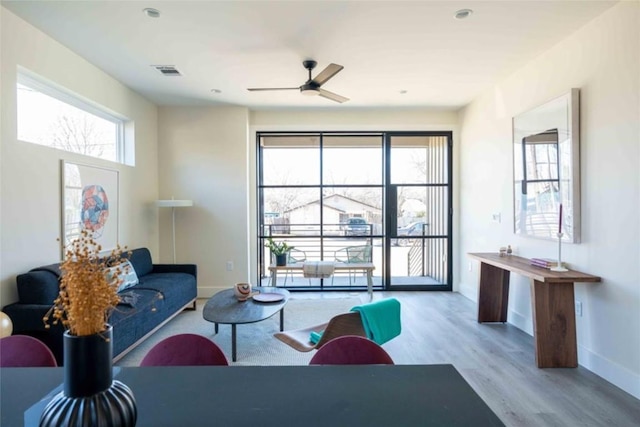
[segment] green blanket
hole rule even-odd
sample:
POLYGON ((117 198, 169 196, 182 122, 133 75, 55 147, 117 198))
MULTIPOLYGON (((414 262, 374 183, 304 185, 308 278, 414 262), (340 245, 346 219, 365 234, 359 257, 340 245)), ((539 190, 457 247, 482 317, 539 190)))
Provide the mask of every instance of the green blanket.
POLYGON ((362 318, 363 325, 369 339, 370 339, 378 344, 382 344, 399 335, 401 331, 400 308, 400 302, 394 298, 388 298, 382 300, 353 307, 351 311, 360 313, 362 318))
POLYGON ((317 344, 319 341, 324 331, 315 332, 317 331, 312 331, 310 334, 310 342, 314 343, 312 344, 317 344))

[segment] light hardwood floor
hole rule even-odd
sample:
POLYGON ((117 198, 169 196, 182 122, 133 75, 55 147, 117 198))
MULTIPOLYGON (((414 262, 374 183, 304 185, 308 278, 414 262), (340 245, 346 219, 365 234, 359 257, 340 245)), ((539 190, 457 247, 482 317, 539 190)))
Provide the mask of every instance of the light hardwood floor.
MULTIPOLYGON (((536 367, 532 336, 509 324, 477 324, 475 303, 458 293, 442 292, 376 292, 373 298, 394 297, 402 303, 402 335, 383 345, 397 364, 453 364, 466 380, 507 426, 640 426, 640 401, 585 368, 540 369, 536 367)), ((320 295, 313 293, 295 293, 296 297, 313 298, 320 295)), ((361 299, 366 303, 368 299, 363 292, 361 299)))

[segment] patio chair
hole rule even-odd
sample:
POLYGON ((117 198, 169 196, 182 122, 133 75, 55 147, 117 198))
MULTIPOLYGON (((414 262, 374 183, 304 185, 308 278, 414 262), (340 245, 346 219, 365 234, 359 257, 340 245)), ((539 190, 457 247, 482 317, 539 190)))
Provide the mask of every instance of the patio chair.
MULTIPOLYGON (((304 251, 296 249, 292 249, 287 252, 287 264, 291 264, 302 263, 307 260, 306 254, 304 251)), ((284 280, 284 286, 286 286, 287 280, 290 275, 291 281, 294 282, 294 275, 291 269, 285 269, 284 272, 285 279, 284 280)), ((272 254, 271 263, 275 266, 275 258, 272 254)), ((310 278, 308 283, 311 284, 310 278)))
POLYGON ((328 342, 337 337, 348 335, 354 335, 363 337, 367 337, 362 321, 360 313, 356 312, 350 312, 337 315, 330 319, 329 322, 300 329, 281 332, 274 334, 276 338, 293 348, 301 352, 308 352, 315 349, 319 349, 328 342), (316 333, 322 333, 317 343, 311 342, 311 332, 316 333))
MULTIPOLYGON (((302 263, 307 260, 306 254, 303 250, 293 249, 288 252, 287 264, 302 263)), ((293 283, 294 277, 292 270, 285 270, 285 277, 284 284, 286 287, 287 277, 290 276, 293 283)), ((309 284, 311 284, 311 280, 309 278, 309 284)))
POLYGON ((0 367, 58 367, 55 358, 51 350, 41 341, 33 337, 25 335, 13 335, 0 339, 0 367))
MULTIPOLYGON (((339 249, 334 252, 335 261, 349 264, 350 263, 372 263, 372 245, 360 245, 358 246, 351 246, 339 249)), ((352 282, 351 278, 353 273, 353 280, 355 284, 355 271, 348 270, 349 280, 349 286, 352 282)), ((333 276, 332 278, 332 286, 333 284, 333 276)))
POLYGON ((179 334, 164 339, 151 348, 140 363, 141 367, 156 366, 187 366, 218 365, 227 366, 228 362, 222 350, 212 341, 205 337, 194 334, 179 334))
POLYGON ((325 344, 310 360, 309 365, 363 365, 370 364, 393 365, 393 360, 390 356, 381 346, 370 340, 364 337, 347 335, 333 339, 325 344))

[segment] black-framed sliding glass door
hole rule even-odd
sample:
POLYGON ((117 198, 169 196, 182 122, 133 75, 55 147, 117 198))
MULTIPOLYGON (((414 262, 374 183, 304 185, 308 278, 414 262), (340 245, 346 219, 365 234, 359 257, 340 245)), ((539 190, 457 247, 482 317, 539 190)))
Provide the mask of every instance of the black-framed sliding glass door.
MULTIPOLYGON (((270 285, 269 265, 273 264, 269 250, 263 245, 269 237, 295 247, 288 256, 288 264, 299 267, 308 261, 331 261, 343 263, 373 263, 375 267, 373 278, 374 289, 399 289, 406 286, 412 289, 451 289, 449 264, 450 254, 450 219, 441 212, 450 211, 450 145, 451 133, 319 132, 259 132, 257 136, 258 147, 257 166, 259 275, 261 286, 270 285), (444 263, 435 263, 435 255, 445 250, 444 263), (446 177, 441 179, 436 176, 443 173, 446 177), (430 224, 421 228, 421 222, 430 224)), ((342 271, 327 278, 303 277, 301 268, 279 270, 277 285, 299 290, 325 290, 366 289, 367 281, 362 271, 342 271)))

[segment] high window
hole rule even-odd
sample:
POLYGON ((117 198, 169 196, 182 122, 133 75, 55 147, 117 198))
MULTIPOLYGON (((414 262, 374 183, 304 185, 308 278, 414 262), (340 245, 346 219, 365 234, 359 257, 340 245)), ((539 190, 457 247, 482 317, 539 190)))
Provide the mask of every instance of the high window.
POLYGON ((51 84, 26 72, 19 72, 17 82, 17 140, 38 144, 119 163, 133 163, 125 161, 124 131, 126 119, 65 90, 51 84))

